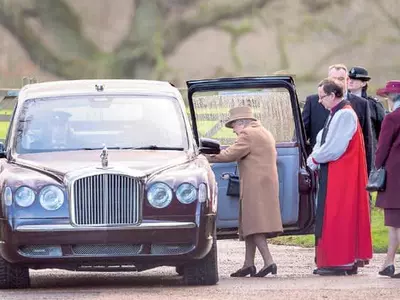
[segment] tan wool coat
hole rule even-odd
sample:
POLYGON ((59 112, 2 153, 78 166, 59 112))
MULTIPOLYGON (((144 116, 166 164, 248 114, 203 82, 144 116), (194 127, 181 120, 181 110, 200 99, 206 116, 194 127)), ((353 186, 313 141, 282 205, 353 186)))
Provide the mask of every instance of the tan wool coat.
POLYGON ((253 121, 239 134, 237 139, 234 144, 223 150, 217 155, 209 157, 209 162, 213 163, 222 162, 230 162, 237 161, 240 175, 240 200, 239 235, 242 239, 252 234, 263 233, 270 236, 283 231, 280 211, 279 196, 279 186, 277 166, 277 154, 275 146, 275 140, 271 133, 267 130, 257 121, 253 121))

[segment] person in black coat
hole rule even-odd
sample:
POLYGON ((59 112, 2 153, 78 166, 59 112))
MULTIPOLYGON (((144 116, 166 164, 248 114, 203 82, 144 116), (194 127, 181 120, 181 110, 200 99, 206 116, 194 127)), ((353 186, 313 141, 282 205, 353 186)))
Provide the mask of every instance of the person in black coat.
POLYGON ((368 100, 369 105, 370 109, 372 131, 374 146, 375 151, 375 146, 379 137, 380 132, 383 120, 386 114, 385 109, 382 104, 378 99, 368 95, 367 93, 368 85, 368 81, 372 78, 368 75, 368 71, 364 68, 359 66, 351 68, 348 75, 349 77, 348 89, 351 93, 368 100))
MULTIPOLYGON (((367 100, 347 92, 348 71, 346 66, 341 64, 337 64, 329 67, 328 73, 328 77, 338 80, 343 84, 345 92, 345 99, 349 101, 351 105, 358 117, 363 133, 366 156, 368 174, 369 174, 372 166, 372 157, 373 153, 371 121, 369 104, 367 100)), ((314 147, 316 141, 316 137, 319 131, 323 128, 329 113, 319 102, 318 95, 314 94, 307 97, 305 103, 302 113, 303 122, 305 127, 306 135, 311 147, 314 147)))

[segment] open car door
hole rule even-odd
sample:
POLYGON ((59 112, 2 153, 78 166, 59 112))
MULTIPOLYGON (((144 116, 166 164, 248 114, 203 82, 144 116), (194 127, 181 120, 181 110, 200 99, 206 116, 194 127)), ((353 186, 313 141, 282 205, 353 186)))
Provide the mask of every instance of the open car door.
MULTIPOLYGON (((275 137, 278 156, 279 194, 282 221, 285 235, 305 234, 313 232, 315 209, 315 174, 306 167, 306 138, 294 82, 291 76, 266 76, 264 77, 227 78, 218 79, 188 81, 188 99, 194 136, 199 146, 201 146, 201 138, 211 138, 220 141, 222 148, 234 143, 236 136, 231 129, 225 128, 224 124, 228 117, 229 109, 238 106, 251 106, 255 116, 275 137)), ((218 184, 218 200, 217 231, 219 236, 236 235, 238 225, 239 207, 239 194, 227 193, 229 173, 239 175, 236 162, 230 163, 216 163, 212 165, 218 184)))

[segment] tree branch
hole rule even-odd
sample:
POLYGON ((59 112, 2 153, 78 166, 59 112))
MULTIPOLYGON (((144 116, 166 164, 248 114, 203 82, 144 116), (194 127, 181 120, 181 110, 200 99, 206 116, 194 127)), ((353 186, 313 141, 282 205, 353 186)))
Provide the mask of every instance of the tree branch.
POLYGON ((96 67, 93 63, 93 57, 97 58, 98 53, 94 45, 83 37, 81 29, 76 17, 63 1, 40 0, 36 0, 29 2, 32 6, 27 9, 23 6, 28 2, 0 0, 0 23, 17 39, 21 46, 25 49, 31 60, 45 70, 59 77, 70 79, 88 76, 92 76, 96 67), (36 15, 43 23, 43 27, 51 28, 51 33, 58 36, 59 48, 64 48, 64 51, 53 50, 42 41, 40 34, 33 30, 29 23, 29 16, 36 15), (62 5, 57 8, 52 6, 55 4, 62 5), (65 54, 67 53, 71 54, 69 58, 65 54), (71 56, 74 51, 76 55, 71 56))
POLYGON ((28 55, 30 56, 31 60, 39 64, 46 60, 46 64, 48 67, 48 71, 59 76, 63 76, 63 75, 59 67, 61 60, 57 57, 44 46, 42 44, 39 38, 26 23, 26 20, 22 14, 21 8, 13 2, 5 0, 0 0, 0 24, 6 28, 19 42, 22 47, 27 50, 28 55))
POLYGON ((373 2, 381 11, 384 15, 384 16, 396 29, 400 31, 400 19, 391 14, 381 1, 373 1, 373 2))
MULTIPOLYGON (((276 40, 277 49, 279 56, 279 69, 282 70, 289 69, 290 65, 290 62, 286 47, 288 31, 285 27, 284 29, 284 24, 283 20, 279 17, 274 17, 276 18, 272 18, 274 27, 275 27, 276 32, 275 36, 276 40)), ((266 17, 260 13, 258 17, 261 23, 266 29, 269 27, 268 24, 266 17)))
MULTIPOLYGON (((163 7, 163 0, 137 0, 132 3, 135 5, 135 12, 132 18, 131 30, 127 36, 116 50, 119 65, 124 69, 123 73, 133 77, 141 77, 148 76, 149 70, 145 70, 147 66, 157 64, 162 67, 164 58, 170 54, 188 37, 195 33, 199 30, 208 27, 218 25, 220 22, 239 17, 258 10, 274 0, 243 0, 235 2, 228 0, 209 1, 204 4, 199 4, 194 12, 193 6, 187 5, 185 12, 175 18, 168 20, 167 16, 162 14, 165 9, 165 4, 163 7), (140 66, 143 65, 142 72, 140 66)), ((190 0, 192 5, 201 2, 197 0, 190 0)), ((155 71, 160 73, 159 68, 155 71)))
POLYGON ((161 7, 164 14, 173 13, 178 13, 178 14, 190 7, 200 2, 200 0, 169 0, 167 1, 160 1, 159 3, 161 7))
POLYGON ((164 51, 166 55, 171 54, 181 42, 191 35, 202 29, 215 25, 223 21, 240 17, 257 11, 276 0, 259 0, 223 1, 219 0, 211 3, 208 1, 204 6, 199 8, 194 14, 190 12, 184 15, 179 19, 172 20, 171 23, 166 25, 165 39, 166 41, 164 51))
POLYGON ((253 26, 247 21, 249 20, 245 20, 237 25, 229 23, 223 23, 217 26, 225 32, 230 35, 230 51, 231 55, 235 68, 235 72, 240 72, 243 66, 242 62, 238 53, 238 45, 241 38, 245 35, 253 31, 253 26))
POLYGON ((98 48, 93 41, 85 37, 81 24, 81 20, 80 19, 69 5, 68 6, 64 0, 53 1, 55 0, 35 0, 35 5, 39 20, 43 27, 44 28, 51 28, 51 31, 47 31, 56 42, 52 44, 58 45, 57 52, 61 53, 63 57, 69 57, 73 58, 78 57, 82 58, 83 57, 90 59, 99 52, 98 48))
MULTIPOLYGON (((322 64, 323 65, 330 61, 334 58, 342 54, 343 54, 343 49, 348 48, 352 48, 360 46, 364 44, 369 34, 371 34, 374 24, 370 24, 370 25, 364 28, 357 27, 355 26, 360 18, 356 14, 352 19, 350 23, 346 25, 347 30, 342 32, 339 36, 343 40, 340 42, 333 43, 333 45, 327 53, 318 59, 308 71, 299 76, 303 81, 310 81, 315 79, 315 74, 318 74, 322 64), (356 33, 353 28, 357 28, 358 30, 356 33)), ((331 32, 337 35, 340 30, 335 28, 337 27, 332 24, 330 26, 329 23, 323 22, 324 26, 330 29, 331 32)))
POLYGON ((343 53, 342 49, 346 47, 355 47, 364 44, 365 38, 364 36, 360 36, 355 38, 351 40, 346 40, 341 43, 337 46, 330 49, 330 51, 317 60, 311 69, 301 76, 305 81, 310 80, 315 78, 314 74, 318 73, 319 68, 320 69, 321 65, 325 64, 332 59, 343 53))
POLYGON ((239 1, 225 0, 208 1, 188 0, 181 6, 182 0, 171 0, 175 2, 166 6, 164 0, 132 0, 131 4, 135 6, 135 12, 132 18, 131 30, 115 53, 111 54, 102 53, 91 40, 85 37, 78 17, 65 0, 0 0, 0 22, 19 42, 22 47, 26 50, 32 61, 54 75, 65 78, 97 77, 100 73, 106 76, 130 78, 135 77, 147 78, 153 77, 155 71, 157 76, 161 76, 168 68, 165 62, 165 57, 170 54, 187 38, 202 29, 220 24, 223 21, 240 17, 255 11, 276 0, 243 0, 239 1), (42 39, 43 34, 38 32, 30 21, 35 18, 45 30, 47 37, 42 39))

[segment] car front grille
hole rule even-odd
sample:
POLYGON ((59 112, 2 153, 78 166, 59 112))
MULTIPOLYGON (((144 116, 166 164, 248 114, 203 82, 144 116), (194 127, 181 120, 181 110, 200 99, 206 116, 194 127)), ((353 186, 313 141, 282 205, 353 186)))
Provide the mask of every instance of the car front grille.
POLYGON ((78 179, 72 183, 72 189, 73 217, 73 222, 77 225, 136 225, 140 220, 141 198, 141 185, 139 180, 125 175, 113 174, 98 174, 78 179))

